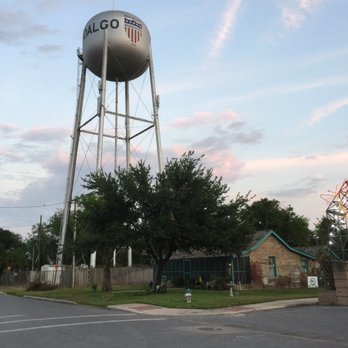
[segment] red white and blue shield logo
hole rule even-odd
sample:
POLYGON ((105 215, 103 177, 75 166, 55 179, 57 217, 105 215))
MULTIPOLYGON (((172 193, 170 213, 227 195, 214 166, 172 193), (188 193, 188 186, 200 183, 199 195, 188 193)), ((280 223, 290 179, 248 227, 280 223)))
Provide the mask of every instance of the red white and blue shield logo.
POLYGON ((131 42, 135 44, 140 41, 140 40, 142 36, 142 24, 138 21, 131 17, 125 15, 124 20, 124 27, 128 37, 131 41, 131 42))

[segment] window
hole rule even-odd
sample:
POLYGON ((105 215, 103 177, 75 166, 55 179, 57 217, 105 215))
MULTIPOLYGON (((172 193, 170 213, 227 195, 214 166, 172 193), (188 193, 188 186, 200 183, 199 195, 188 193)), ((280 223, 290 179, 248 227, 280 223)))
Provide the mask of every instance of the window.
POLYGON ((307 258, 301 258, 301 271, 307 273, 309 270, 309 263, 307 258))
POLYGON ((270 278, 276 278, 277 276, 276 261, 276 257, 274 256, 270 256, 268 257, 269 269, 269 274, 270 278))

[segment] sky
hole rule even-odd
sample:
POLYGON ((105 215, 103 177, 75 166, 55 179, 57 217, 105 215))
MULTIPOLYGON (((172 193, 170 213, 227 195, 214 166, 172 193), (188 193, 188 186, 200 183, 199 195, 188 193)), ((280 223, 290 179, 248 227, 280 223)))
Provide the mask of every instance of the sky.
MULTIPOLYGON (((163 156, 166 160, 192 150, 198 155, 204 155, 204 164, 228 184, 230 198, 250 192, 251 202, 264 198, 279 200, 282 207, 292 206, 296 213, 309 219, 311 228, 324 214, 328 204, 323 198, 332 196, 347 177, 348 153, 348 0, 178 0, 174 1, 152 0, 60 0, 0 0, 0 65, 2 69, 0 84, 0 227, 27 236, 33 225, 38 223, 41 215, 45 223, 57 209, 63 207, 76 105, 79 70, 76 50, 82 47, 83 28, 91 17, 101 12, 115 9, 129 12, 144 20, 150 32, 157 92, 160 96, 159 118, 163 156)), ((138 160, 143 158, 156 167, 156 148, 153 136, 144 135, 149 144, 142 140, 133 147, 139 150, 138 160)), ((95 140, 91 139, 82 144, 77 169, 78 179, 93 169, 93 155, 86 151, 95 140)), ((97 79, 89 72, 86 94, 86 120, 94 114, 97 79)), ((105 157, 110 164, 112 160, 112 147, 105 144, 105 157)), ((133 86, 146 85, 147 71, 133 86)), ((136 115, 140 103, 133 98, 132 111, 136 115)), ((75 182, 74 195, 81 193, 81 182, 75 182)), ((145 86, 144 101, 150 95, 145 86)), ((119 146, 120 166, 123 157, 119 146)))

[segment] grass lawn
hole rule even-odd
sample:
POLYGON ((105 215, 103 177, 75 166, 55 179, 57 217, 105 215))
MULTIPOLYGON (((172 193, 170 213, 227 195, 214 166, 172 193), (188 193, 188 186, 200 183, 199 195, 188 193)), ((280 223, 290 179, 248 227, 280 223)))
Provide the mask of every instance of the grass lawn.
POLYGON ((0 291, 19 296, 34 296, 68 300, 83 304, 104 307, 111 305, 134 303, 139 303, 150 304, 172 308, 191 308, 208 309, 235 306, 281 300, 305 298, 313 298, 318 296, 318 289, 279 289, 243 290, 231 297, 229 291, 201 290, 192 290, 192 303, 186 303, 184 299, 184 289, 170 288, 166 294, 153 294, 148 292, 145 287, 133 286, 114 287, 112 292, 93 291, 92 289, 59 289, 43 291, 25 291, 24 289, 4 288, 0 288, 0 291))

